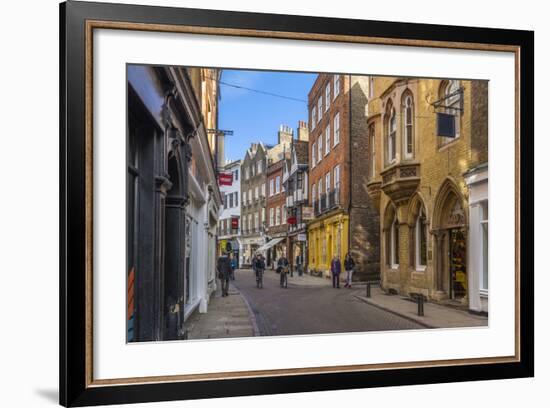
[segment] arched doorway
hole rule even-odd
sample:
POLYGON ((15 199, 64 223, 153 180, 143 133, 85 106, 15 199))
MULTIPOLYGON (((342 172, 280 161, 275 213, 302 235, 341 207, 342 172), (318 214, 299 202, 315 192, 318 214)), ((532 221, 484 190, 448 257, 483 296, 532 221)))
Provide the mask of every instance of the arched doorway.
POLYGON ((442 297, 461 302, 466 302, 468 290, 467 283, 467 222, 462 197, 457 187, 448 179, 441 188, 435 203, 432 232, 435 238, 436 268, 436 289, 444 294, 442 297))

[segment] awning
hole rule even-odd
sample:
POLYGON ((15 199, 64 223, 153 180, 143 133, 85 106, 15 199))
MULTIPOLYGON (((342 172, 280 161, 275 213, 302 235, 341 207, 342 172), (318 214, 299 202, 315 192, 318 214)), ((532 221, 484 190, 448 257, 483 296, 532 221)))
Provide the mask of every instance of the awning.
POLYGON ((284 237, 280 237, 282 238, 275 238, 270 241, 257 249, 257 251, 263 251, 268 249, 272 247, 286 238, 284 237))

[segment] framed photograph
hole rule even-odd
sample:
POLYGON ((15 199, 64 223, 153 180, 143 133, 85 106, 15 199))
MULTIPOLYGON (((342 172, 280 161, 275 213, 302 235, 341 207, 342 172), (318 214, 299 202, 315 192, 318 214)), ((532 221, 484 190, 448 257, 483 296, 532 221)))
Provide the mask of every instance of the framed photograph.
POLYGON ((534 264, 533 260, 534 214, 534 33, 527 31, 67 1, 60 6, 60 150, 61 215, 60 290, 60 403, 65 407, 527 377, 534 376, 534 264))

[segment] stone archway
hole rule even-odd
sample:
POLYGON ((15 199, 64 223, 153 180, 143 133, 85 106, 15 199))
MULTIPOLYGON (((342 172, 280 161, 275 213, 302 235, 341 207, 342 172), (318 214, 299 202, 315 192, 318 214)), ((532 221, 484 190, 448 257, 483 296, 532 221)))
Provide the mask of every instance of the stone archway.
POLYGON ((436 293, 434 297, 439 300, 449 299, 465 303, 467 301, 467 219, 463 197, 455 183, 450 180, 446 180, 440 189, 435 202, 432 224, 432 233, 434 237, 435 271, 435 285, 436 293))

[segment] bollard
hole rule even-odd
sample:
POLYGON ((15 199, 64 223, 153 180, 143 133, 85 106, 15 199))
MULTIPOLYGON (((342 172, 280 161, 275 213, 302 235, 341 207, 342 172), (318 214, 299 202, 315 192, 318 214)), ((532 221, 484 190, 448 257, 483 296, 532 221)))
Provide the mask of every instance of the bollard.
POLYGON ((422 294, 418 294, 417 296, 417 300, 418 310, 417 312, 418 316, 424 316, 424 299, 422 294))
POLYGON ((371 297, 371 283, 369 282, 367 282, 366 289, 366 297, 369 298, 371 297))

